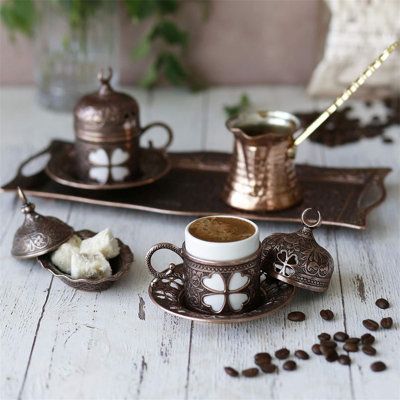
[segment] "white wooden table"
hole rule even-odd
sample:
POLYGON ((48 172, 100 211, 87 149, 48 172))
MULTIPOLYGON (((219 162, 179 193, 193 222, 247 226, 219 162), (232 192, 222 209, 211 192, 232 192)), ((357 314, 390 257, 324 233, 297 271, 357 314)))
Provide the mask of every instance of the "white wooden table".
MULTIPOLYGON (((399 171, 400 137, 392 133, 396 144, 386 145, 378 138, 330 149, 307 142, 299 148, 298 161, 320 165, 377 167, 389 166, 394 169, 386 181, 388 199, 370 215, 366 232, 322 227, 316 234, 319 241, 331 251, 336 267, 329 291, 324 295, 300 291, 290 306, 262 320, 236 325, 206 325, 179 319, 163 313, 150 302, 147 291, 151 277, 144 264, 144 256, 150 246, 163 240, 179 244, 183 241, 183 228, 191 219, 57 201, 34 200, 40 212, 59 217, 78 229, 100 230, 109 226, 135 253, 135 261, 127 277, 106 292, 90 293, 73 290, 45 271, 34 261, 16 261, 9 255, 14 232, 22 222, 18 201, 13 194, 1 194, 1 385, 0 398, 6 399, 262 399, 354 399, 399 398, 399 348, 398 319, 393 330, 379 330, 376 334, 377 357, 369 357, 360 352, 353 355, 351 367, 328 363, 310 351, 318 333, 343 330, 356 337, 366 332, 361 323, 364 318, 379 320, 385 316, 399 315, 399 171), (272 352, 284 346, 291 350, 304 349, 311 354, 310 360, 298 362, 298 370, 249 379, 228 377, 223 370, 224 365, 242 369, 251 367, 254 354, 260 351, 272 352), (303 310, 308 317, 304 323, 289 322, 285 316, 292 310, 303 310), (383 360, 389 367, 384 373, 373 373, 368 366, 375 360, 383 360), (378 297, 386 297, 392 305, 388 310, 380 310, 373 304, 378 297), (329 307, 336 315, 331 323, 321 319, 318 312, 329 307)), ((245 90, 257 104, 270 109, 307 110, 314 108, 316 103, 307 98, 302 87, 255 87, 249 88, 215 89, 193 95, 185 92, 162 90, 149 93, 138 90, 130 91, 140 102, 143 124, 157 119, 169 123, 175 130, 174 150, 231 150, 232 138, 224 126, 223 104, 235 102, 245 90)), ((47 112, 35 103, 33 90, 29 88, 10 88, 1 90, 1 184, 12 177, 19 162, 48 143, 51 138, 73 139, 72 115, 47 112)), ((277 231, 291 231, 298 227, 290 224, 258 223, 263 237, 277 231)), ((160 268, 173 260, 157 257, 160 268)))

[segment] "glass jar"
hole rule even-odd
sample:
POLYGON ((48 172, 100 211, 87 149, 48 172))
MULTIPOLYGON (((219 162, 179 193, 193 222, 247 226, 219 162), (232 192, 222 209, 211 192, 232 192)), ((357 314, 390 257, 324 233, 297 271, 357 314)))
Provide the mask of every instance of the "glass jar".
POLYGON ((88 2, 76 2, 82 4, 79 10, 72 8, 74 2, 66 1, 38 2, 39 10, 39 21, 35 35, 35 77, 38 93, 39 102, 46 107, 54 110, 65 111, 71 111, 79 98, 84 94, 96 90, 98 85, 97 72, 102 68, 112 67, 114 71, 114 83, 118 83, 119 63, 119 28, 116 1, 97 0, 88 2))

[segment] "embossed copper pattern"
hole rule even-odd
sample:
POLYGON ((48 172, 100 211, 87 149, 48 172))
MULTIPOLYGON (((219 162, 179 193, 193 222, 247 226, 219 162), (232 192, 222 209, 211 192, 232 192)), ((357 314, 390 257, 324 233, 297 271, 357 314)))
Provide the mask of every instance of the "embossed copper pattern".
MULTIPOLYGON (((86 291, 101 291, 110 288, 114 283, 122 278, 129 270, 134 258, 132 252, 129 247, 117 238, 120 249, 120 254, 116 257, 109 260, 112 271, 112 275, 109 277, 105 277, 97 280, 83 278, 79 279, 74 279, 69 275, 59 270, 52 262, 49 254, 38 257, 38 261, 42 267, 57 277, 64 283, 76 289, 86 291)), ((81 230, 74 233, 82 239, 86 239, 95 235, 95 232, 88 230, 81 230)))
POLYGON ((258 112, 258 119, 251 115, 242 117, 245 121, 249 118, 248 124, 254 127, 266 124, 266 132, 250 137, 242 127, 246 122, 241 121, 240 118, 234 118, 227 121, 227 127, 235 136, 234 148, 229 172, 222 195, 223 200, 229 205, 238 209, 252 211, 268 211, 286 209, 300 202, 302 198, 302 193, 293 161, 287 154, 293 143, 292 135, 300 127, 297 118, 288 113, 278 112, 258 112), (273 129, 280 129, 279 133, 273 129))
MULTIPOLYGON (((76 147, 72 144, 58 145, 45 169, 49 177, 60 184, 80 189, 93 190, 116 190, 144 186, 155 182, 160 179, 168 173, 171 167, 171 163, 167 155, 164 151, 153 149, 142 149, 138 157, 140 168, 140 175, 134 179, 120 182, 115 182, 109 177, 105 183, 96 182, 88 176, 90 166, 87 160, 82 160, 83 169, 80 174, 76 169, 76 165, 75 158, 77 151, 76 147)), ((113 174, 113 165, 107 165, 96 168, 103 168, 110 177, 113 174)))
POLYGON ((367 225, 367 217, 371 211, 383 202, 386 196, 384 181, 386 176, 390 173, 391 168, 331 168, 297 164, 296 172, 303 189, 303 198, 302 202, 288 209, 280 211, 258 212, 234 209, 221 200, 220 193, 226 179, 230 166, 230 155, 226 153, 208 152, 169 153, 169 158, 172 164, 171 170, 166 176, 150 185, 133 188, 129 190, 103 190, 101 185, 94 190, 80 189, 59 184, 48 177, 44 170, 29 174, 31 165, 47 154, 53 155, 60 152, 63 146, 71 146, 71 143, 55 140, 44 149, 26 159, 18 166, 15 176, 1 187, 1 191, 9 192, 16 191, 18 186, 22 186, 27 194, 43 198, 63 200, 112 207, 131 209, 164 214, 189 216, 232 215, 260 221, 289 222, 301 222, 300 215, 304 208, 315 207, 325 216, 321 224, 354 229, 365 229, 367 225))
POLYGON ((148 291, 150 298, 155 304, 166 312, 178 317, 200 322, 216 324, 222 324, 246 322, 266 317, 273 312, 289 304, 295 295, 296 289, 292 286, 262 274, 260 280, 259 303, 256 307, 249 311, 231 314, 210 314, 194 310, 187 307, 184 300, 184 268, 183 264, 174 266, 174 274, 168 270, 164 271, 164 278, 160 279, 154 279, 149 286, 148 291))
POLYGON ((79 100, 74 109, 74 125, 76 136, 79 139, 90 142, 115 142, 131 140, 140 134, 140 122, 139 107, 137 101, 132 97, 124 93, 114 91, 110 83, 112 76, 112 71, 110 68, 107 77, 101 71, 98 76, 100 87, 98 91, 84 96, 79 100))
MULTIPOLYGON (((165 130, 167 137, 165 144, 158 149, 164 152, 172 142, 173 134, 171 128, 163 122, 154 122, 143 127, 141 126, 139 106, 136 100, 127 94, 115 91, 111 86, 112 70, 110 68, 107 77, 101 72, 98 76, 101 85, 98 91, 82 97, 74 108, 74 125, 76 141, 75 142, 76 152, 74 156, 76 163, 75 169, 81 179, 93 178, 100 184, 106 184, 130 182, 140 176, 141 170, 140 157, 141 149, 139 139, 145 132, 156 126, 165 130), (104 176, 103 167, 108 167, 114 172, 104 176)), ((149 147, 153 147, 151 141, 149 147)))
POLYGON ((194 257, 187 252, 184 245, 180 248, 170 243, 160 243, 153 246, 146 255, 145 261, 148 268, 155 278, 153 286, 157 280, 163 280, 176 275, 176 265, 170 264, 168 271, 160 272, 156 271, 152 265, 151 260, 154 253, 162 249, 168 249, 174 252, 182 258, 184 267, 183 280, 184 290, 183 301, 188 308, 202 313, 226 315, 242 313, 255 308, 260 302, 259 290, 261 273, 260 264, 260 250, 244 259, 225 262, 207 261, 194 257), (217 310, 206 301, 210 296, 219 297, 220 305, 217 310), (232 298, 239 295, 242 299, 239 308, 232 298), (213 280, 217 281, 219 285, 212 284, 207 283, 213 280))
POLYGON ((266 238, 262 243, 262 266, 263 270, 273 277, 287 283, 298 287, 317 292, 323 292, 328 289, 331 277, 333 273, 334 267, 333 259, 329 252, 318 244, 314 238, 313 231, 321 222, 321 216, 318 211, 318 222, 309 222, 306 218, 306 214, 312 210, 307 208, 302 215, 302 219, 304 226, 298 231, 290 234, 284 233, 276 233, 266 238))
POLYGON ((14 257, 22 259, 33 258, 52 251, 68 240, 73 234, 73 228, 55 217, 47 216, 43 216, 35 212, 35 205, 28 201, 23 191, 18 187, 19 196, 23 204, 21 210, 25 217, 22 226, 16 231, 13 242, 11 253, 14 257))

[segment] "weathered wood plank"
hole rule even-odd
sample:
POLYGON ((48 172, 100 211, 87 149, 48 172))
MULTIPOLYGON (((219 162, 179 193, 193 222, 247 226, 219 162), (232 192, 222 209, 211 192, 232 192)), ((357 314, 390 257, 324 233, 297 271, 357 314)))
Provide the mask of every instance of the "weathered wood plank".
MULTIPOLYGON (((71 210, 69 203, 35 200, 41 212, 67 219, 75 227, 96 230, 109 226, 135 251, 135 262, 128 276, 109 290, 98 294, 75 291, 49 275, 33 262, 18 262, 9 256, 13 232, 22 221, 14 196, 1 194, 1 209, 0 246, 2 265, 2 287, 0 302, 3 315, 1 347, 2 356, 15 362, 2 364, 0 393, 2 398, 16 398, 21 391, 21 398, 195 398, 274 398, 335 399, 398 398, 396 349, 399 344, 396 331, 380 331, 376 334, 378 355, 372 358, 358 352, 351 367, 327 363, 309 351, 318 333, 344 330, 357 335, 366 331, 360 324, 362 319, 394 315, 394 307, 385 311, 375 308, 374 300, 385 295, 395 306, 399 299, 397 288, 399 280, 395 267, 398 256, 399 221, 393 218, 398 215, 399 181, 399 145, 385 146, 377 138, 330 150, 308 142, 299 148, 297 160, 314 164, 338 166, 393 166, 396 172, 388 177, 388 200, 370 216, 368 229, 365 233, 323 228, 315 232, 319 242, 333 252, 336 268, 329 291, 324 296, 300 291, 290 306, 262 320, 240 325, 210 326, 180 320, 165 314, 150 303, 146 290, 151 278, 144 265, 144 254, 152 244, 162 241, 183 242, 183 229, 190 219, 75 204, 71 210), (223 366, 228 365, 241 369, 252 366, 252 356, 260 350, 273 351, 285 345, 292 351, 302 347, 310 353, 311 360, 298 362, 299 370, 291 373, 283 371, 273 376, 263 375, 252 380, 230 378, 223 373, 223 366), (380 356, 390 368, 382 374, 372 374, 367 365, 380 356), (308 317, 304 323, 289 322, 285 315, 292 310, 303 310, 308 317), (332 308, 336 318, 329 323, 318 317, 321 308, 332 308)), ((308 110, 317 104, 306 97, 301 87, 262 87, 255 88, 214 89, 194 96, 184 92, 161 90, 150 94, 135 90, 127 90, 136 96, 141 106, 143 123, 159 120, 169 123, 176 130, 175 150, 192 150, 203 148, 214 150, 231 150, 233 138, 224 125, 223 105, 236 102, 242 92, 247 91, 255 103, 262 107, 288 110, 308 110)), ((42 147, 53 137, 72 139, 72 120, 69 114, 55 114, 42 110, 34 103, 32 89, 1 90, 1 181, 11 176, 17 161, 42 147), (16 103, 23 105, 25 112, 23 119, 17 112, 16 103), (30 146, 24 145, 28 137, 30 146)), ((262 237, 276 231, 292 231, 296 226, 261 223, 262 237)), ((177 259, 164 253, 154 258, 160 266, 177 259)))
MULTIPOLYGON (((325 151, 324 157, 328 165, 377 166, 389 166, 394 169, 385 182, 388 190, 386 202, 371 214, 368 221, 369 228, 364 232, 352 232, 340 230, 334 232, 337 245, 338 259, 342 272, 343 291, 345 296, 346 327, 351 335, 360 335, 368 331, 362 325, 362 320, 370 318, 379 322, 382 317, 390 316, 395 319, 397 305, 400 299, 398 287, 400 282, 398 271, 400 224, 398 216, 400 187, 399 189, 400 144, 398 140, 399 127, 397 132, 392 133, 396 142, 391 145, 383 144, 380 138, 370 139, 325 151), (383 296, 390 301, 391 307, 385 311, 375 306, 375 300, 383 296)), ((384 398, 398 398, 400 394, 398 382, 399 366, 397 354, 400 341, 396 325, 391 331, 381 329, 373 334, 376 338, 377 356, 371 357, 362 354, 356 354, 351 369, 355 398, 369 399, 384 398), (376 360, 382 360, 387 364, 388 370, 380 374, 373 373, 368 366, 376 360)))
MULTIPOLYGON (((311 352, 311 345, 317 341, 316 336, 323 331, 335 331, 344 329, 339 269, 336 269, 328 293, 321 295, 308 293, 300 290, 292 304, 286 309, 280 310, 265 319, 246 324, 223 326, 206 326, 195 323, 193 331, 188 398, 200 399, 210 397, 211 392, 213 398, 260 398, 285 399, 294 397, 303 399, 338 398, 351 398, 351 383, 348 369, 339 365, 331 365, 311 352), (293 352, 297 349, 305 349, 310 355, 311 359, 307 361, 298 361, 299 369, 295 372, 282 371, 282 362, 275 359, 281 370, 278 375, 265 375, 252 379, 233 379, 225 375, 222 368, 229 365, 240 370, 253 366, 253 357, 256 352, 265 351, 272 353, 282 347, 288 347, 293 352), (301 309, 307 316, 307 320, 301 324, 286 320, 287 312, 301 309), (321 308, 330 308, 336 312, 337 316, 334 321, 328 322, 322 320, 319 315, 321 308), (310 385, 309 380, 311 375, 319 385, 310 385), (208 349, 217 349, 213 354, 211 363, 208 349), (332 382, 339 380, 344 384, 333 387, 332 382)), ((228 134, 223 124, 225 118, 221 105, 228 101, 235 101, 235 96, 246 89, 220 89, 211 95, 208 127, 213 130, 207 132, 207 142, 214 150, 228 150, 231 145, 224 135, 228 134), (215 129, 219 124, 222 129, 215 129)), ((245 90, 256 104, 265 104, 267 108, 283 109, 286 96, 280 96, 278 89, 271 87, 263 90, 249 88, 245 90), (258 101, 269 98, 264 103, 258 101)), ((323 162, 319 146, 308 143, 301 149, 300 160, 312 159, 314 163, 323 162)), ((262 238, 276 231, 290 232, 297 228, 292 225, 284 225, 259 223, 262 238)), ((335 246, 333 232, 327 229, 320 229, 316 234, 318 240, 335 254, 335 246)), ((314 105, 306 99, 302 91, 287 91, 293 103, 310 107, 314 105)))
POLYGON ((117 213, 109 209, 82 205, 73 210, 70 222, 74 227, 98 230, 108 226, 134 249, 136 261, 127 277, 109 290, 97 294, 76 291, 55 280, 51 291, 27 378, 23 398, 135 398, 152 396, 169 398, 182 397, 184 388, 180 381, 175 381, 177 375, 185 376, 190 325, 187 321, 172 319, 151 305, 147 295, 147 288, 150 277, 143 263, 146 250, 155 242, 168 239, 175 243, 182 242, 181 219, 163 216, 160 226, 160 216, 125 211, 117 213))

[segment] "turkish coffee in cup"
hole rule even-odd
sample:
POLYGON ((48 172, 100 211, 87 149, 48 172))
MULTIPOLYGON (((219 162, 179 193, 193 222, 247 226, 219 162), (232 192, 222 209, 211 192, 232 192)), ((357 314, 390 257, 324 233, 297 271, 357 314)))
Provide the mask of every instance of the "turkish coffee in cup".
POLYGON ((261 266, 259 232, 257 225, 247 219, 228 216, 211 216, 198 219, 188 224, 185 230, 185 241, 181 248, 169 243, 160 243, 152 247, 146 255, 146 263, 149 269, 154 276, 161 279, 169 274, 173 273, 174 265, 166 272, 157 272, 151 264, 152 254, 161 249, 169 249, 178 254, 183 259, 184 271, 184 301, 187 307, 204 313, 224 315, 245 312, 255 308, 259 300, 261 266))
POLYGON ((190 234, 198 239, 211 242, 234 242, 246 239, 255 234, 256 228, 248 222, 242 219, 229 217, 212 216, 198 219, 190 224, 188 229, 190 234))

